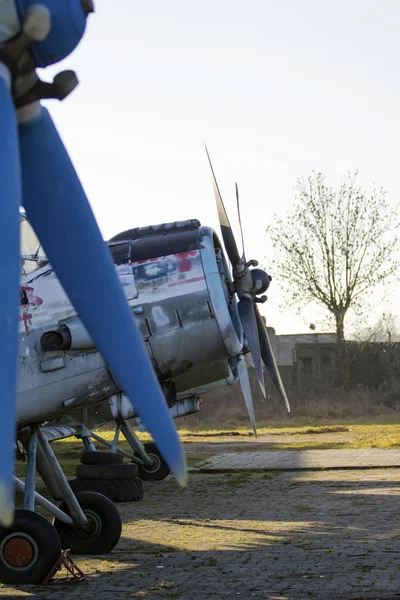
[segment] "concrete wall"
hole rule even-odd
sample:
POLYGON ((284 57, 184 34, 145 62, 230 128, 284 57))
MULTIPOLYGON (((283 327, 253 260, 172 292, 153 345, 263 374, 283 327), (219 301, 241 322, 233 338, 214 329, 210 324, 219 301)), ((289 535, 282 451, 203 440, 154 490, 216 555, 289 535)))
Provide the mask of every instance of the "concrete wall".
POLYGON ((297 344, 315 344, 336 343, 336 334, 332 333, 313 333, 311 334, 300 334, 276 335, 276 358, 278 366, 291 366, 296 362, 295 349, 297 344))

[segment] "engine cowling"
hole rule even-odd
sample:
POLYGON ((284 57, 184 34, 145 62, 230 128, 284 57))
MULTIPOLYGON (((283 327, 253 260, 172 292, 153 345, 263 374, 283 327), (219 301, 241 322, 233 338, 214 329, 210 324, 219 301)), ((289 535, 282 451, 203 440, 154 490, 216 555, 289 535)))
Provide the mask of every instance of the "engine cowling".
POLYGON ((242 351, 243 344, 242 331, 237 308, 236 299, 231 290, 231 276, 217 235, 211 228, 201 226, 197 220, 186 221, 130 230, 117 235, 108 244, 117 267, 131 265, 138 295, 130 303, 160 378, 174 378, 208 364, 226 360, 242 351))

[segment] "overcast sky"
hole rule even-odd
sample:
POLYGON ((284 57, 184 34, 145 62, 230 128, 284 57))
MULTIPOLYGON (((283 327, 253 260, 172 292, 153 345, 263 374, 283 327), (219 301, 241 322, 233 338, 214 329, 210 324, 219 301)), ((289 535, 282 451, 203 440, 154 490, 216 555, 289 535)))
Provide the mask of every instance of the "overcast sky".
MULTIPOLYGON (((400 138, 399 103, 399 61, 400 2, 391 0, 207 0, 197 3, 180 0, 141 2, 135 0, 97 1, 83 41, 67 60, 41 74, 46 80, 62 69, 73 68, 81 81, 77 90, 62 103, 47 102, 83 183, 105 238, 129 227, 193 218, 218 229, 210 176, 203 144, 207 143, 231 222, 236 223, 234 183, 239 183, 247 258, 256 258, 268 266, 272 253, 264 230, 275 213, 282 215, 293 203, 296 178, 306 176, 314 169, 324 170, 334 185, 346 171, 360 169, 360 183, 369 191, 374 183, 387 189, 389 201, 396 203, 400 192, 399 149, 400 138)), ((281 307, 282 294, 276 281, 268 293, 269 300, 261 310, 278 333, 307 332, 311 320, 323 329, 317 310, 312 307, 298 315, 281 307)), ((399 288, 393 288, 391 299, 394 313, 399 288)), ((377 317, 389 307, 378 307, 377 317)))

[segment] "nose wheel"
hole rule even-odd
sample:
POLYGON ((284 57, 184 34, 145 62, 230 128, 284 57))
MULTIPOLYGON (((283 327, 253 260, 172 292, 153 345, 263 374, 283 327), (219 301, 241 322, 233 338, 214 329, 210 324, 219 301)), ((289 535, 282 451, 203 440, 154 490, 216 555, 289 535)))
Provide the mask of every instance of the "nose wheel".
POLYGON ((46 577, 61 555, 61 543, 59 534, 53 526, 42 516, 29 510, 16 509, 13 525, 8 528, 0 527, 0 582, 7 584, 38 584, 46 577))

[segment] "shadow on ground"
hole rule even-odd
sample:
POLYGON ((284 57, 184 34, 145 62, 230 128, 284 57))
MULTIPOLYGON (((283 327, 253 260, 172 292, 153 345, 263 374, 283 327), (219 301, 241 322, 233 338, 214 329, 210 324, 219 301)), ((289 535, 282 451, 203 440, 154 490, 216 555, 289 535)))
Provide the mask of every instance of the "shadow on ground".
MULTIPOLYGON (((400 531, 398 527, 400 473, 398 469, 285 473, 244 473, 208 475, 192 475, 187 489, 181 490, 172 479, 145 484, 145 501, 119 505, 124 524, 122 540, 112 554, 102 557, 81 557, 77 563, 88 575, 88 583, 76 587, 20 588, 19 593, 32 598, 54 600, 80 598, 102 600, 130 597, 158 600, 170 598, 198 600, 207 598, 228 599, 235 597, 277 600, 304 600, 311 598, 350 600, 393 600, 400 597, 398 582, 400 573, 400 531)), ((10 598, 3 587, 0 597, 10 598)))

